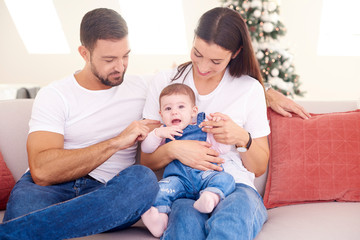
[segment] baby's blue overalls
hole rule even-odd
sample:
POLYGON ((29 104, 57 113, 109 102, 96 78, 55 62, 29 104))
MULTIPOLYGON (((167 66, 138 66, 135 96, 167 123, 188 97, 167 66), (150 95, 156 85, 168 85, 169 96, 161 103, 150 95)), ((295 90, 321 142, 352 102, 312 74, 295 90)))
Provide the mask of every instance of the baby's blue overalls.
MULTIPOLYGON (((201 171, 182 164, 179 160, 173 160, 165 169, 162 180, 159 181, 160 189, 156 198, 154 205, 161 213, 169 213, 171 210, 171 206, 174 201, 179 198, 185 198, 198 199, 201 192, 204 191, 208 191, 216 193, 220 196, 221 200, 231 193, 235 190, 235 183, 233 177, 229 174, 223 171, 219 172, 213 170, 201 171)), ((183 131, 182 136, 175 136, 175 140, 193 140, 206 141, 207 137, 207 133, 202 131, 198 126, 205 118, 205 113, 198 113, 197 120, 197 125, 188 125, 183 131)), ((172 140, 166 139, 166 143, 172 140)))

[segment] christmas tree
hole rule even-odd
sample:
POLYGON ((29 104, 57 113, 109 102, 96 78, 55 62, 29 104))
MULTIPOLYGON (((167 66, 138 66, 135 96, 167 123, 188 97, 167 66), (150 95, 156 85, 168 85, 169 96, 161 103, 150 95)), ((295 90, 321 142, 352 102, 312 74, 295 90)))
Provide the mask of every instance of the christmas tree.
POLYGON ((280 22, 278 1, 272 0, 222 0, 224 6, 231 8, 239 12, 246 22, 248 27, 253 44, 256 56, 259 62, 264 82, 270 83, 273 88, 288 96, 295 96, 293 95, 303 96, 304 93, 300 89, 299 75, 295 74, 295 69, 292 62, 293 58, 291 54, 285 49, 281 47, 277 40, 279 36, 285 35, 286 31, 284 25, 280 22))

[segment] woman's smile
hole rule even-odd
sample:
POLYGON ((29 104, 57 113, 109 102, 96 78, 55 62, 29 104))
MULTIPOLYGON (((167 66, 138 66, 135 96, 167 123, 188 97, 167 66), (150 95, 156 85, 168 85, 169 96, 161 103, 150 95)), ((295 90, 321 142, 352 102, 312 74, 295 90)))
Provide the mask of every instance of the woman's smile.
POLYGON ((202 76, 206 76, 211 72, 209 71, 208 71, 204 73, 200 71, 199 67, 197 67, 197 69, 198 73, 202 76))

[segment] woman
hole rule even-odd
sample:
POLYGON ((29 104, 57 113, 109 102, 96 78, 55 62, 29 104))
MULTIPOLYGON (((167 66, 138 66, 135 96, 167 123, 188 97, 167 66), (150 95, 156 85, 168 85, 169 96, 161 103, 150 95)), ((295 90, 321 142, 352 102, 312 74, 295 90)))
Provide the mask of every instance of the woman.
POLYGON ((220 122, 208 121, 202 123, 203 131, 214 134, 215 141, 233 146, 231 152, 221 156, 205 142, 185 140, 173 141, 158 148, 154 153, 148 154, 142 153, 141 163, 155 170, 163 167, 175 159, 190 167, 205 170, 211 169, 221 171, 221 166, 213 163, 222 163, 225 171, 234 177, 236 184, 236 190, 226 198, 220 202, 212 214, 203 214, 193 208, 194 200, 190 199, 178 199, 173 203, 167 230, 164 232, 163 239, 253 239, 261 229, 267 218, 267 214, 260 195, 256 191, 254 184, 255 176, 260 176, 266 171, 269 155, 267 136, 270 132, 266 114, 266 103, 260 70, 253 51, 249 34, 245 22, 237 12, 227 8, 218 7, 206 12, 200 19, 195 34, 190 62, 181 65, 172 71, 160 73, 154 80, 150 87, 144 110, 144 118, 160 120, 158 100, 160 92, 166 85, 179 82, 187 84, 194 90, 199 110, 213 116, 223 118, 220 122))

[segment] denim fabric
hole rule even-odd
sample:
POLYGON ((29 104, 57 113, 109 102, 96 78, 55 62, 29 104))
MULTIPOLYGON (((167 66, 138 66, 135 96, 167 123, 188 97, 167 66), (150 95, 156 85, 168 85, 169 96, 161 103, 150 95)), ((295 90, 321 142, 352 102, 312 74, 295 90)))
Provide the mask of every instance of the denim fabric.
POLYGON ((115 177, 105 184, 86 178, 81 178, 67 183, 44 187, 36 185, 33 181, 29 172, 24 175, 17 183, 12 192, 8 204, 4 221, 0 226, 0 239, 18 240, 19 239, 53 239, 51 240, 72 238, 90 235, 114 229, 122 229, 130 226, 137 221, 144 212, 149 209, 153 203, 158 190, 158 185, 155 174, 149 169, 143 166, 137 165, 128 168, 122 171, 115 177))
MULTIPOLYGON (((185 198, 198 199, 201 192, 207 190, 219 194, 220 198, 223 199, 232 192, 235 190, 235 183, 233 177, 223 171, 219 172, 211 170, 205 171, 201 171, 182 164, 179 160, 173 160, 165 169, 163 179, 159 183, 160 189, 155 202, 154 206, 158 208, 159 212, 168 213, 170 212, 173 201, 180 198, 185 198)), ((207 133, 202 131, 198 126, 205 118, 205 113, 199 113, 197 117, 197 125, 188 125, 183 131, 182 136, 175 136, 175 140, 193 140, 206 141, 207 133)), ((166 142, 170 141, 168 138, 166 142)))
POLYGON ((193 208, 194 200, 190 199, 179 199, 174 202, 172 206, 172 210, 169 216, 168 226, 161 239, 164 240, 181 239, 198 240, 206 239, 211 240, 225 239, 238 240, 245 240, 254 239, 261 229, 267 218, 267 212, 260 195, 252 188, 244 184, 236 184, 236 190, 228 196, 224 200, 220 202, 211 215, 201 213, 193 208))

